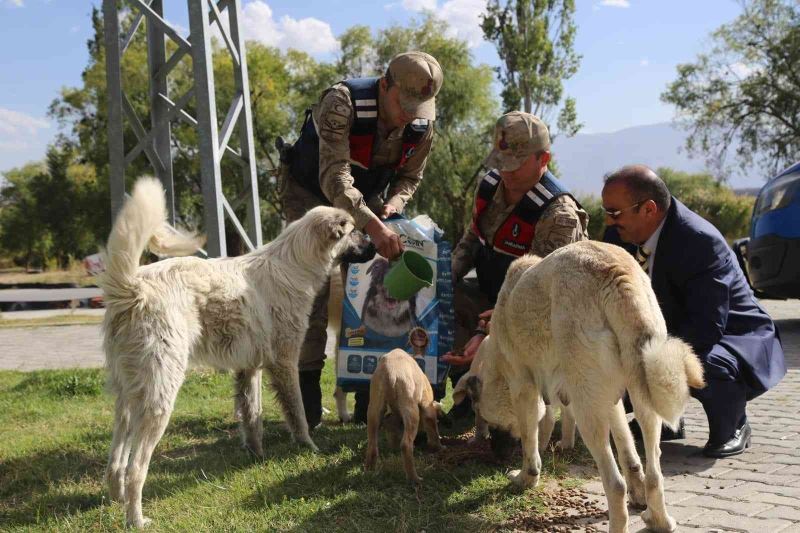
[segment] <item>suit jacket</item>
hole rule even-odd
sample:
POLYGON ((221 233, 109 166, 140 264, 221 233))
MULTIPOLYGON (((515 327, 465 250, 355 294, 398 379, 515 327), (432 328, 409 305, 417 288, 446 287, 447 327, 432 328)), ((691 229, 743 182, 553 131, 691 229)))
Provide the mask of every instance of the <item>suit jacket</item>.
MULTIPOLYGON (((730 247, 716 228, 673 197, 655 252, 651 283, 665 319, 669 333, 688 342, 703 360, 711 351, 721 348, 736 356, 745 371, 745 379, 755 392, 763 392, 777 384, 786 373, 784 356, 778 333, 772 320, 756 300, 730 247)), ((615 228, 608 228, 603 240, 623 245, 615 228)))

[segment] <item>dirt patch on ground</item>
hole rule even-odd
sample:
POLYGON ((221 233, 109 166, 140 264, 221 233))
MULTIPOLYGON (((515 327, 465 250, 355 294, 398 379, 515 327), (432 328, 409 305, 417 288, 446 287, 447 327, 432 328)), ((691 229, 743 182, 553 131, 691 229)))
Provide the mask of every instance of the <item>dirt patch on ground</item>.
POLYGON ((515 531, 562 532, 580 531, 593 533, 606 529, 608 523, 607 512, 601 503, 577 487, 571 488, 560 487, 556 482, 551 482, 542 490, 542 498, 547 508, 540 512, 533 511, 518 514, 506 521, 501 529, 515 531))

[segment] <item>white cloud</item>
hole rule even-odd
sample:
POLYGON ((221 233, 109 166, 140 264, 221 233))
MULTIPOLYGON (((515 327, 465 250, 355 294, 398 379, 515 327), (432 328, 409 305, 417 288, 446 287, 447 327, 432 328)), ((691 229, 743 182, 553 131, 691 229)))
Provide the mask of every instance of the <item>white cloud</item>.
POLYGON ((17 137, 20 136, 33 136, 37 134, 38 130, 50 128, 50 124, 47 120, 35 117, 19 112, 4 108, 0 108, 0 134, 17 137))
POLYGON ((4 171, 21 165, 28 161, 41 159, 45 153, 49 135, 41 134, 52 126, 48 120, 28 115, 24 113, 0 107, 0 171, 4 171))
POLYGON ((14 7, 24 7, 24 1, 22 0, 6 0, 6 3, 14 7))
POLYGON ((640 66, 646 67, 649 66, 649 60, 646 58, 644 58, 639 61, 640 66))
POLYGON ((630 0, 602 0, 601 3, 602 6, 621 8, 630 8, 630 0))
POLYGON ((738 78, 745 78, 756 71, 757 69, 751 66, 741 62, 736 62, 729 66, 731 72, 738 78))
POLYGON ((481 21, 480 17, 484 12, 486 6, 486 2, 482 0, 448 0, 442 6, 437 15, 449 24, 452 34, 457 37, 466 41, 470 47, 476 47, 483 42, 483 33, 480 25, 481 21))
MULTIPOLYGON (((284 16, 277 22, 273 16, 272 10, 268 4, 262 0, 255 0, 244 5, 240 22, 244 38, 248 40, 255 40, 269 46, 274 46, 284 50, 290 48, 304 51, 314 55, 336 52, 339 48, 339 44, 329 24, 321 20, 311 17, 300 19, 284 16)), ((215 30, 216 37, 221 41, 221 35, 215 30)), ((223 22, 227 25, 227 17, 223 16, 223 22)))
POLYGON ((388 10, 400 5, 408 11, 419 12, 426 10, 435 12, 437 17, 448 23, 449 27, 448 36, 458 38, 467 42, 469 46, 474 48, 483 42, 483 33, 480 27, 480 15, 484 12, 486 5, 485 0, 446 0, 439 8, 436 0, 402 0, 402 2, 385 4, 384 8, 388 10))
POLYGON ((402 0, 402 7, 407 10, 412 11, 435 10, 437 6, 437 0, 402 0))

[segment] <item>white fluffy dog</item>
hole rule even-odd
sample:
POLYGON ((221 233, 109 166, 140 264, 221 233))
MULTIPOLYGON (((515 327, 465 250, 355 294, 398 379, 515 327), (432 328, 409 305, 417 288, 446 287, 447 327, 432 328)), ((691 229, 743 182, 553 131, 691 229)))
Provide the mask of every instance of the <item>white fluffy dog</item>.
POLYGON ((359 255, 375 255, 367 241, 353 232, 353 218, 343 210, 318 206, 287 227, 273 242, 249 254, 235 258, 206 260, 193 257, 172 258, 139 268, 139 259, 145 248, 164 255, 183 255, 196 251, 200 243, 196 238, 173 233, 166 225, 165 193, 157 179, 145 178, 137 181, 131 198, 125 203, 112 229, 107 246, 107 270, 101 280, 107 308, 104 324, 104 346, 111 390, 117 395, 114 428, 107 477, 112 497, 125 503, 127 525, 141 528, 149 521, 142 515, 141 496, 151 456, 166 427, 190 362, 236 371, 236 405, 245 444, 257 454, 262 454, 261 391, 261 369, 266 369, 294 439, 317 450, 309 435, 299 388, 298 357, 314 298, 334 265, 345 257, 355 262, 359 255))
POLYGON ((541 466, 537 438, 541 395, 569 405, 581 435, 598 466, 608 502, 610 533, 627 532, 626 479, 632 495, 645 495, 647 509, 642 516, 649 529, 662 532, 675 530, 676 522, 666 512, 660 463, 659 435, 662 419, 674 426, 685 407, 691 388, 703 388, 702 366, 688 344, 669 336, 649 279, 629 253, 616 246, 586 240, 561 248, 543 259, 529 255, 516 260, 509 269, 492 317, 491 334, 484 343, 497 364, 483 365, 480 372, 481 388, 477 411, 492 425, 509 429, 521 438, 523 447, 523 469, 510 474, 513 481, 524 488, 537 484, 541 466), (643 434, 646 458, 645 475, 634 446, 620 398, 627 389, 643 434), (620 475, 609 441, 609 430, 613 434, 626 480, 620 475))

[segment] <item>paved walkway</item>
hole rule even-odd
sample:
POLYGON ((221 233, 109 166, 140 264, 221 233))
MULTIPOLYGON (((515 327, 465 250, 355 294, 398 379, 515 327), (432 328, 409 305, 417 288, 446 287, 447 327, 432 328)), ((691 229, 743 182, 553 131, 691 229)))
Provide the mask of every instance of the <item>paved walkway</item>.
MULTIPOLYGON (((788 375, 778 386, 749 404, 748 415, 753 431, 753 447, 737 458, 714 460, 703 457, 699 452, 708 437, 705 416, 698 402, 691 400, 686 417, 687 440, 663 444, 662 460, 669 511, 684 531, 738 531, 762 533, 780 533, 800 532, 800 301, 765 301, 765 306, 779 324, 787 357, 788 375)), ((99 325, 0 329, 0 369, 30 370, 44 368, 93 367, 103 365, 99 325)), ((598 479, 583 486, 602 510, 606 508, 601 485, 598 479)), ((644 525, 637 513, 631 512, 630 532, 644 531, 644 525)), ((607 527, 601 520, 588 528, 593 531, 607 527)))
MULTIPOLYGON (((700 452, 708 436, 706 419, 699 402, 691 400, 686 415, 687 440, 662 444, 662 461, 668 510, 679 524, 679 531, 726 531, 768 533, 800 532, 800 301, 765 301, 764 305, 779 325, 787 358, 788 374, 779 385, 748 405, 748 416, 753 432, 752 447, 742 455, 728 459, 706 459, 700 452)), ((584 486, 585 490, 597 495, 601 509, 607 508, 599 479, 584 486)), ((631 511, 630 532, 645 531, 639 512, 631 511)))

